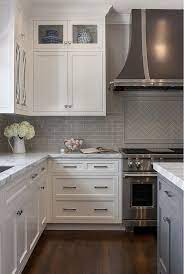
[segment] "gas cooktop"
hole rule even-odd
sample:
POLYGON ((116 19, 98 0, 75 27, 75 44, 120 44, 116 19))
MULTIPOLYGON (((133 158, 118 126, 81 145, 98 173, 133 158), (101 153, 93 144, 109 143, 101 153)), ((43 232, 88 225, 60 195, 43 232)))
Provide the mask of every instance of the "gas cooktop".
POLYGON ((160 149, 146 149, 142 148, 138 149, 134 148, 129 148, 127 149, 121 149, 121 153, 122 152, 126 154, 183 154, 183 148, 178 148, 166 149, 168 148, 160 149))

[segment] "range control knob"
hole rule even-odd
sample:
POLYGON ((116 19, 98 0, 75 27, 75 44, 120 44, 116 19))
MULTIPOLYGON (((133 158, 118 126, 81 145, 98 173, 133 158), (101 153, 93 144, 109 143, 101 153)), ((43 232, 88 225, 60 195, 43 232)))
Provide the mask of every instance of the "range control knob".
POLYGON ((128 160, 128 167, 131 168, 133 167, 133 161, 132 160, 128 160))
POLYGON ((138 160, 136 160, 135 163, 137 169, 140 168, 141 164, 142 163, 138 160))

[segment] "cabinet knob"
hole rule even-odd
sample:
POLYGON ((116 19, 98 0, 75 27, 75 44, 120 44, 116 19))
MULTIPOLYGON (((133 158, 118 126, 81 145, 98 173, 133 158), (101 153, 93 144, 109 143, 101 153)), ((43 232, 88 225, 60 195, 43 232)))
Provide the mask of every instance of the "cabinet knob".
POLYGON ((42 190, 44 190, 46 188, 43 186, 39 188, 42 190))
POLYGON ((169 223, 170 223, 170 219, 167 217, 163 217, 163 221, 169 223))
POLYGON ((16 214, 19 216, 21 216, 23 214, 23 210, 18 210, 16 214))
POLYGON ((68 105, 64 105, 65 108, 68 108, 68 105))
POLYGON ((69 43, 66 41, 64 41, 64 44, 67 45, 69 43))
POLYGON ((68 41, 68 44, 71 45, 73 43, 70 41, 68 41))
POLYGON ((67 106, 70 108, 72 108, 72 105, 67 106))
POLYGON ((31 176, 33 177, 30 178, 34 179, 39 175, 37 173, 31 176))

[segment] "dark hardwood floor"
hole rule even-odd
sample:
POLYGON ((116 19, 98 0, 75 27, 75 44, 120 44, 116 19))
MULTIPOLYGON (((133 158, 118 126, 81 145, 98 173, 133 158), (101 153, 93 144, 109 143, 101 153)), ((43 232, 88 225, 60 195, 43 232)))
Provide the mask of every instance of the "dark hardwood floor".
POLYGON ((156 274, 156 236, 150 233, 148 234, 117 232, 110 232, 104 231, 100 232, 90 231, 92 232, 80 231, 45 231, 37 245, 23 273, 24 274, 156 274))

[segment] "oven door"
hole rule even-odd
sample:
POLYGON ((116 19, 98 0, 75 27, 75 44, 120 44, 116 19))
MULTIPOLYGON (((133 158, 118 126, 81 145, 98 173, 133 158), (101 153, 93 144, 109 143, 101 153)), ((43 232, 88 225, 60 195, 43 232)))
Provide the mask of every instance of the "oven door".
POLYGON ((157 210, 156 212, 157 202, 157 173, 149 173, 149 175, 144 173, 143 174, 135 173, 134 174, 130 173, 131 174, 124 174, 123 179, 123 220, 156 220, 157 216, 157 210))

